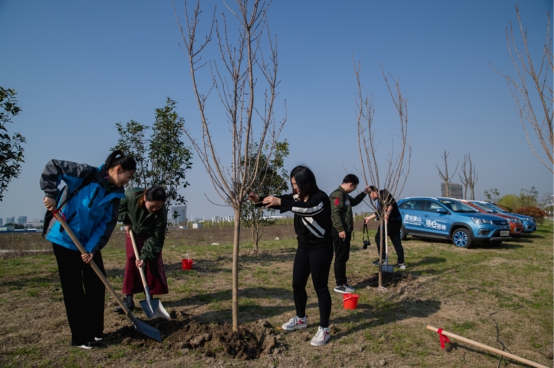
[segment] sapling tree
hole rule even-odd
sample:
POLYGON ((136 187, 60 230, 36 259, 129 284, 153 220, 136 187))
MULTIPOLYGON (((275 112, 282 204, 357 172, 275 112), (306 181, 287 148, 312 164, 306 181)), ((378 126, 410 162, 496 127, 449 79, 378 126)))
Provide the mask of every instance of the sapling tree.
MULTIPOLYGON (((264 176, 258 177, 253 184, 254 192, 259 193, 265 193, 273 195, 280 195, 288 189, 288 173, 284 166, 284 158, 289 155, 288 143, 286 140, 283 142, 277 142, 275 146, 275 153, 268 163, 265 153, 260 158, 259 164, 267 168, 264 176)), ((273 225, 277 219, 270 217, 277 211, 274 209, 265 209, 262 207, 258 207, 251 201, 245 201, 242 205, 242 220, 245 226, 251 228, 255 252, 257 255, 259 250, 259 241, 264 234, 266 228, 273 225)), ((259 149, 258 145, 254 144, 252 155, 256 156, 259 149)), ((250 160, 251 164, 255 164, 255 160, 250 160)))
MULTIPOLYGON (((362 175, 366 185, 372 185, 379 189, 378 199, 382 206, 376 207, 374 202, 369 201, 369 206, 377 213, 380 227, 384 222, 386 209, 401 193, 407 180, 409 172, 411 155, 411 147, 408 141, 408 111, 407 100, 403 97, 399 80, 392 78, 381 68, 381 72, 393 103, 399 120, 398 130, 390 133, 392 137, 388 153, 382 157, 378 151, 380 144, 376 139, 376 124, 374 120, 374 110, 373 97, 364 95, 362 87, 360 62, 354 68, 358 89, 356 97, 356 103, 358 146, 362 170, 362 175)), ((382 291, 382 265, 379 267, 379 287, 382 291)), ((382 230, 380 244, 384 245, 382 230)), ((381 246, 379 251, 383 252, 384 246, 381 246)), ((381 254, 379 259, 384 259, 381 254)))
POLYGON ((8 132, 7 123, 13 123, 12 118, 20 113, 22 109, 17 105, 16 92, 14 89, 6 89, 0 86, 0 201, 3 201, 3 194, 7 189, 8 185, 12 179, 17 178, 21 171, 21 164, 24 163, 24 150, 23 145, 26 141, 25 137, 18 133, 13 133, 11 136, 8 132))
POLYGON ((275 116, 275 106, 279 81, 277 77, 278 67, 278 55, 275 38, 270 35, 267 17, 269 3, 263 0, 236 0, 232 6, 224 1, 227 12, 217 17, 215 12, 203 36, 199 26, 202 12, 199 0, 192 10, 184 0, 184 24, 182 24, 174 2, 173 7, 183 44, 181 46, 187 58, 192 89, 196 98, 202 132, 200 139, 187 129, 185 131, 205 168, 218 195, 224 204, 232 207, 234 214, 234 227, 232 277, 232 327, 234 332, 239 332, 238 307, 238 273, 240 229, 243 204, 259 179, 267 175, 268 166, 274 155, 280 133, 286 121, 285 117, 277 123, 275 116), (202 56, 206 56, 214 43, 214 32, 218 58, 205 62, 202 56), (221 140, 215 141, 214 133, 221 134, 226 124, 228 128, 229 138, 223 145, 221 140), (210 104, 214 90, 220 102, 220 107, 224 114, 218 115, 215 107, 210 104), (255 146, 268 149, 253 152, 255 146), (210 73, 202 73, 208 65, 210 73))
POLYGON ((459 177, 464 189, 464 198, 468 200, 468 190, 469 192, 469 199, 475 200, 475 186, 478 179, 478 175, 475 166, 472 162, 471 157, 469 152, 468 155, 464 155, 464 160, 461 167, 462 174, 459 174, 459 177))
POLYGON ((167 209, 176 204, 185 204, 186 200, 179 190, 187 187, 186 173, 192 166, 192 153, 182 140, 185 120, 176 113, 176 102, 167 97, 166 106, 155 109, 155 118, 151 134, 147 137, 149 126, 131 120, 124 125, 120 123, 115 124, 120 135, 116 148, 135 158, 137 165, 137 169, 133 178, 127 187, 141 187, 148 188, 154 186, 160 186, 165 188, 168 196, 166 203, 167 209))
POLYGON ((442 179, 445 190, 445 192, 444 196, 446 197, 450 197, 450 186, 452 182, 452 178, 455 174, 458 168, 459 163, 456 163, 456 166, 453 173, 451 174, 449 173, 448 162, 448 157, 449 153, 445 149, 442 156, 444 163, 444 169, 442 169, 437 165, 436 165, 439 173, 439 177, 442 179))
POLYGON ((552 48, 553 44, 550 26, 550 11, 546 12, 546 22, 544 43, 541 55, 533 55, 531 46, 527 37, 527 31, 523 25, 522 17, 517 4, 515 8, 517 16, 517 31, 514 31, 511 21, 506 30, 506 41, 510 57, 516 72, 515 77, 502 73, 495 69, 506 81, 515 103, 528 144, 537 158, 550 172, 554 174, 554 158, 553 105, 554 101, 553 97, 552 74, 554 67, 552 48))

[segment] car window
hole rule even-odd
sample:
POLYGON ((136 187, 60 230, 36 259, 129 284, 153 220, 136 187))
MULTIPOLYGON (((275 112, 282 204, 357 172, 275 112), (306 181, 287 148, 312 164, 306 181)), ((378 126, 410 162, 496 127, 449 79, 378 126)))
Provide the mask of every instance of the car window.
POLYGON ((400 206, 399 205, 400 209, 417 210, 421 210, 422 207, 421 202, 420 200, 405 200, 400 206))
POLYGON ((454 212, 461 213, 478 213, 479 211, 464 203, 458 201, 452 200, 447 200, 443 199, 439 201, 454 212))
POLYGON ((497 206, 493 204, 488 203, 490 204, 487 204, 492 208, 501 213, 509 213, 509 212, 505 210, 500 207, 497 206))
POLYGON ((436 212, 437 209, 442 208, 442 207, 439 203, 432 201, 426 201, 425 208, 426 211, 436 212))
POLYGON ((472 202, 472 204, 483 210, 487 212, 491 212, 496 211, 493 208, 486 205, 480 203, 472 202))

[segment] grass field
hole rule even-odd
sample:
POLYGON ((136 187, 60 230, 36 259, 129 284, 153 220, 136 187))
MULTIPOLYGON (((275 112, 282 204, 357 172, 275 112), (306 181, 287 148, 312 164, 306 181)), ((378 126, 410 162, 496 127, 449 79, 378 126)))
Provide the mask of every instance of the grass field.
MULTIPOLYGON (((292 226, 273 228, 260 245, 261 254, 254 255, 245 229, 241 246, 239 318, 242 326, 253 331, 264 320, 276 342, 271 351, 253 360, 233 359, 218 352, 222 348, 213 342, 209 350, 191 348, 180 342, 191 323, 223 329, 231 320, 231 239, 225 231, 199 233, 188 230, 170 234, 163 251, 170 293, 159 297, 165 307, 175 318, 171 329, 157 320, 150 322, 162 330, 163 343, 156 343, 133 331, 128 319, 111 311, 116 305, 114 299, 107 295, 105 332, 115 337, 108 338, 103 348, 86 351, 69 347, 70 337, 64 309, 55 260, 52 254, 15 255, 0 261, 0 367, 113 367, 117 366, 212 367, 236 366, 253 367, 374 367, 491 367, 524 365, 454 340, 441 351, 438 335, 425 328, 430 325, 550 367, 552 363, 553 328, 553 223, 548 221, 537 232, 492 248, 479 245, 471 249, 459 249, 446 242, 407 239, 404 244, 408 269, 395 272, 407 276, 380 292, 374 285, 376 269, 370 262, 376 258, 375 246, 362 251, 361 232, 355 233, 347 274, 359 297, 357 310, 343 309, 342 295, 332 292, 332 337, 327 345, 317 348, 310 346, 310 340, 317 330, 318 313, 316 296, 310 281, 308 285, 309 330, 286 333, 279 326, 295 315, 291 286, 291 273, 296 243, 292 236, 292 226), (188 253, 195 262, 191 271, 181 270, 181 259, 188 253)), ((121 287, 125 256, 123 235, 116 232, 103 252, 108 279, 118 291, 121 287)), ((0 238, 0 249, 49 249, 49 244, 38 236, 29 235, 20 239, 3 234, 0 238)), ((144 314, 139 310, 135 315, 144 320, 144 314)), ((335 286, 332 271, 329 286, 335 286)), ((135 301, 145 299, 140 293, 135 301)))

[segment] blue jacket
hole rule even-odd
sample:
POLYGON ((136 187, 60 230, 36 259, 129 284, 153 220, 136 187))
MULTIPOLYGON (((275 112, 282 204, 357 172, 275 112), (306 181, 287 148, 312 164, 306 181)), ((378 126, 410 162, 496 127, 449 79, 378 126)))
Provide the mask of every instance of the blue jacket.
MULTIPOLYGON (((40 185, 46 197, 55 198, 59 204, 64 196, 76 189, 88 175, 94 175, 92 182, 80 190, 64 207, 61 212, 65 217, 66 221, 88 253, 93 253, 103 248, 107 243, 117 223, 120 198, 124 198, 124 187, 118 188, 110 184, 107 178, 107 174, 102 165, 98 168, 89 165, 59 160, 50 160, 45 168, 40 179, 40 185), (65 182, 67 188, 63 191, 57 190, 61 181, 65 182)), ((54 219, 50 222, 50 227, 45 238, 54 243, 70 249, 78 251, 77 247, 58 221, 54 219)))

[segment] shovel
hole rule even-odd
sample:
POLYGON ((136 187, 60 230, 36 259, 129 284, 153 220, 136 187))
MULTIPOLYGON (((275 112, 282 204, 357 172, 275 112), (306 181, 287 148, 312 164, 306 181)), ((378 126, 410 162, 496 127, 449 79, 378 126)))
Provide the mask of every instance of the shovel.
MULTIPOLYGON (((147 299, 139 302, 140 305, 147 317, 147 318, 151 318, 157 316, 165 318, 169 320, 171 318, 161 303, 158 299, 152 299, 150 293, 145 274, 144 266, 139 268, 139 269, 142 282, 144 287, 144 291, 147 299)), ((140 258, 133 233, 131 229, 129 232, 133 247, 136 259, 140 259, 140 258)))
MULTIPOLYGON (((123 310, 128 318, 132 321, 136 330, 146 336, 160 342, 162 341, 160 331, 157 329, 144 323, 136 318, 121 299, 95 263, 92 259, 89 263, 90 265, 123 310)), ((54 211, 53 214, 67 232, 79 250, 83 254, 87 254, 87 252, 75 235, 69 226, 58 211, 54 211)))
POLYGON ((388 239, 387 220, 384 220, 384 229, 385 235, 384 233, 385 245, 385 260, 382 264, 381 267, 381 271, 383 272, 394 273, 394 267, 388 263, 388 239))

